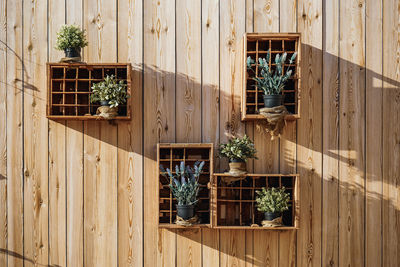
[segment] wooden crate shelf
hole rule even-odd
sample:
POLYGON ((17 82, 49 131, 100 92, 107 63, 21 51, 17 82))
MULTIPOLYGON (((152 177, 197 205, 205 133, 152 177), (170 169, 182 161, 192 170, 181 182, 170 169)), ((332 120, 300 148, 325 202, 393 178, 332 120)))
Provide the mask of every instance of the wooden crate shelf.
MULTIPOLYGON (((47 109, 47 118, 57 120, 57 119, 68 120, 102 120, 103 118, 95 115, 100 103, 90 103, 91 88, 93 84, 102 81, 106 75, 114 75, 119 80, 125 81, 127 85, 127 93, 131 96, 131 65, 122 63, 100 64, 70 63, 47 63, 48 88, 47 109)), ((128 98, 126 104, 118 106, 118 116, 113 120, 130 120, 131 116, 131 98, 128 98)))
POLYGON ((298 174, 291 174, 287 175, 277 174, 247 174, 242 180, 231 183, 226 183, 227 179, 232 178, 230 175, 223 173, 218 173, 213 176, 212 184, 213 206, 217 208, 213 212, 213 228, 230 229, 281 230, 293 230, 298 228, 299 222, 299 187, 298 174), (261 190, 262 187, 279 187, 284 185, 286 189, 290 194, 290 206, 289 210, 283 213, 283 218, 284 226, 280 227, 261 227, 261 223, 263 219, 263 214, 256 209, 256 190, 261 190), (253 226, 256 224, 260 226, 253 226))
POLYGON ((275 58, 276 54, 287 53, 289 59, 294 52, 298 53, 295 63, 292 68, 293 72, 293 76, 287 83, 283 92, 285 105, 290 114, 285 117, 286 120, 294 120, 299 118, 300 110, 300 63, 300 34, 296 33, 246 33, 243 38, 243 48, 242 75, 243 79, 242 92, 242 97, 241 117, 242 121, 261 120, 266 118, 259 114, 259 109, 264 107, 263 98, 263 91, 255 86, 255 81, 250 79, 259 73, 258 62, 256 66, 256 74, 247 69, 246 62, 248 55, 257 62, 259 57, 265 58, 269 50, 271 51, 270 67, 274 68, 275 64, 271 64, 275 58))
POLYGON ((198 203, 196 205, 195 211, 200 219, 200 224, 189 226, 192 228, 211 227, 211 183, 210 183, 213 171, 213 144, 201 144, 197 143, 187 144, 182 144, 176 143, 172 144, 160 143, 157 148, 158 152, 157 157, 158 177, 159 181, 158 185, 159 199, 159 227, 164 228, 188 228, 174 224, 176 217, 176 206, 177 202, 173 196, 169 187, 170 180, 163 176, 159 169, 161 164, 165 168, 170 168, 174 173, 175 166, 180 164, 181 161, 185 161, 185 165, 192 165, 197 161, 204 161, 205 163, 202 174, 199 179, 200 186, 199 199, 198 203))

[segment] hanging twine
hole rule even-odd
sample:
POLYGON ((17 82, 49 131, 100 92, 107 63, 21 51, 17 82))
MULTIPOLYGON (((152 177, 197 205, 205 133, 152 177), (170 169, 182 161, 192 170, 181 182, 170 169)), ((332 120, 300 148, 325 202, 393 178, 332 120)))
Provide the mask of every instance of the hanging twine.
POLYGON ((174 222, 178 225, 183 226, 192 226, 193 224, 197 224, 199 223, 199 219, 197 215, 195 215, 195 216, 187 220, 185 220, 179 216, 176 217, 176 221, 174 222))
POLYGON ((285 106, 281 105, 276 107, 270 108, 261 108, 260 110, 260 114, 264 116, 267 120, 265 127, 265 129, 271 136, 271 140, 273 140, 277 137, 281 137, 280 136, 286 123, 284 119, 285 115, 289 114, 285 106))
POLYGON ((270 221, 268 220, 263 220, 262 222, 262 226, 265 227, 278 227, 283 225, 282 220, 282 216, 278 217, 270 221))

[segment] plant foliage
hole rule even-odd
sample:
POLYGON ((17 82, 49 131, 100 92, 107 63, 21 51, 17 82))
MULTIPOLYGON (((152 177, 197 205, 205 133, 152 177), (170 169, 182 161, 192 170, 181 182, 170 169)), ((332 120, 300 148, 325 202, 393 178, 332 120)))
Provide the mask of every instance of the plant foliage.
POLYGON ((185 166, 183 160, 178 167, 176 164, 175 171, 174 175, 168 167, 165 171, 162 165, 160 166, 161 174, 170 180, 169 186, 175 198, 177 199, 178 205, 194 205, 198 200, 197 198, 199 190, 199 185, 198 180, 204 166, 205 162, 196 162, 193 167, 185 166))
POLYGON ((81 30, 78 26, 72 25, 63 25, 60 30, 57 34, 56 49, 60 50, 64 50, 68 48, 82 48, 88 45, 88 43, 86 40, 85 30, 81 30))
POLYGON ((278 188, 272 187, 267 189, 263 187, 261 191, 256 191, 257 195, 256 200, 258 210, 262 212, 279 213, 284 212, 282 211, 288 210, 289 206, 289 201, 290 197, 289 193, 285 193, 285 187, 278 188))
MULTIPOLYGON (((283 73, 283 67, 286 61, 287 57, 286 51, 283 55, 277 54, 275 58, 275 68, 272 70, 269 65, 271 54, 269 50, 266 58, 258 58, 258 71, 262 77, 253 77, 252 79, 256 81, 256 86, 264 91, 264 95, 276 95, 280 94, 285 85, 287 81, 292 75, 292 70, 290 69, 297 55, 296 51, 289 60, 289 65, 287 68, 285 73, 283 73)), ((254 74, 257 75, 253 68, 255 61, 249 56, 247 59, 247 68, 253 71, 254 74)))
POLYGON ((127 87, 123 80, 117 81, 114 77, 114 75, 107 75, 103 81, 98 83, 93 84, 92 88, 92 93, 90 97, 91 102, 107 101, 110 107, 116 107, 121 104, 126 102, 126 99, 130 97, 127 94, 126 87, 127 87))
POLYGON ((254 146, 254 144, 247 135, 244 135, 243 139, 238 137, 230 139, 228 143, 226 144, 220 144, 219 147, 219 156, 228 158, 231 161, 237 160, 238 161, 244 161, 246 162, 248 158, 253 158, 257 159, 256 154, 257 152, 254 146))

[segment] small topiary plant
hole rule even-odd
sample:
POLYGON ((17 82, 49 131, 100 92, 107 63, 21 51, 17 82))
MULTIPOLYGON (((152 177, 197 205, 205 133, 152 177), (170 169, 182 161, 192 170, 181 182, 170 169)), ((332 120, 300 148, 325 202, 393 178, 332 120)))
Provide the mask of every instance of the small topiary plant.
POLYGON ((56 49, 60 50, 64 50, 64 51, 70 48, 78 50, 79 49, 87 46, 89 44, 86 40, 85 30, 81 30, 78 26, 72 25, 63 25, 57 35, 56 49))
POLYGON ((228 158, 231 162, 238 161, 246 162, 248 158, 253 158, 257 159, 256 154, 257 152, 254 146, 254 144, 247 135, 243 135, 245 136, 242 138, 237 137, 230 139, 228 143, 226 144, 220 144, 219 147, 219 157, 224 157, 228 158))
POLYGON ((112 108, 117 107, 121 104, 126 103, 127 98, 131 97, 127 94, 126 88, 126 84, 122 80, 118 81, 118 80, 114 78, 114 75, 107 75, 103 81, 98 83, 93 84, 92 88, 92 93, 90 99, 92 103, 97 102, 106 102, 112 108))
POLYGON ((290 197, 289 193, 285 193, 285 187, 278 188, 272 187, 267 189, 263 187, 261 191, 256 190, 257 198, 256 196, 257 210, 266 213, 281 213, 289 209, 289 203, 290 197))

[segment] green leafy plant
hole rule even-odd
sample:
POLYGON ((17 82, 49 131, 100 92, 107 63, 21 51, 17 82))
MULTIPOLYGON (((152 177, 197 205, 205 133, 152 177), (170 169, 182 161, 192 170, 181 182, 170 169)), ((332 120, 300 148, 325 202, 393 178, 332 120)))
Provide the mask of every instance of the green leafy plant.
POLYGON ((114 75, 107 75, 103 81, 98 83, 93 84, 92 88, 92 93, 90 97, 91 102, 107 101, 110 107, 116 107, 121 104, 126 102, 126 99, 130 97, 127 95, 126 86, 123 80, 118 81, 114 77, 114 75))
MULTIPOLYGON (((287 68, 285 73, 283 73, 283 67, 286 61, 287 57, 287 53, 284 53, 281 57, 278 53, 275 58, 275 69, 271 70, 269 63, 271 55, 270 50, 269 50, 266 58, 258 58, 258 70, 261 76, 262 77, 256 77, 251 78, 256 82, 256 86, 262 89, 265 95, 276 95, 280 94, 285 85, 287 81, 292 75, 292 70, 290 69, 297 55, 296 51, 289 60, 289 65, 287 68)), ((249 56, 247 59, 247 68, 253 71, 255 75, 257 74, 253 68, 255 61, 249 56)))
POLYGON ((64 50, 68 48, 76 48, 74 49, 82 48, 88 45, 88 43, 86 40, 85 30, 81 30, 78 26, 72 25, 63 25, 60 30, 57 34, 56 49, 60 50, 64 50))
POLYGON ((194 205, 198 200, 197 198, 199 190, 199 185, 198 180, 204 166, 205 162, 196 162, 193 167, 185 166, 185 162, 181 162, 180 166, 176 165, 175 170, 175 174, 172 173, 170 169, 164 169, 162 165, 160 166, 161 174, 170 180, 169 186, 175 198, 177 199, 178 205, 194 205))
POLYGON ((230 139, 228 143, 226 144, 220 144, 219 147, 219 156, 228 158, 231 161, 244 161, 246 162, 248 158, 253 158, 257 159, 256 154, 257 152, 254 146, 254 144, 247 135, 243 135, 245 136, 242 138, 237 137, 230 139))
POLYGON ((272 187, 267 189, 263 187, 261 191, 258 190, 256 191, 257 195, 256 200, 257 205, 257 209, 262 212, 276 213, 280 213, 289 209, 289 201, 290 197, 289 193, 285 193, 285 187, 278 188, 272 187))

